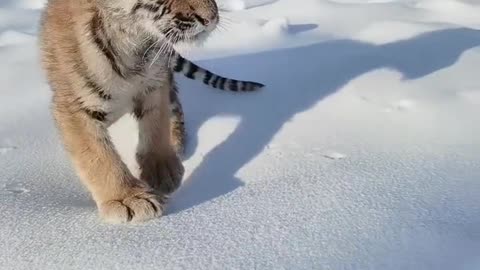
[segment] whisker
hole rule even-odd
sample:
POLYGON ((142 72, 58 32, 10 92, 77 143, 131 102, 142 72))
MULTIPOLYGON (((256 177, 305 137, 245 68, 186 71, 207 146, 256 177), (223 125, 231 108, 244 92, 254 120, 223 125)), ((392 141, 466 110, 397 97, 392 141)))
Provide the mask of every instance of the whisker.
POLYGON ((133 47, 137 47, 138 45, 130 40, 131 39, 126 39, 126 42, 133 46, 133 47))
POLYGON ((228 14, 228 15, 224 13, 219 13, 220 22, 223 22, 227 24, 238 24, 241 22, 235 19, 230 16, 228 16, 232 14, 228 14))
MULTIPOLYGON (((168 55, 167 56, 167 63, 170 68, 171 66, 171 61, 174 54, 173 52, 174 52, 173 44, 172 43, 170 49, 171 49, 168 55)), ((175 43, 179 40, 180 36, 179 36, 178 32, 175 32, 175 34, 173 38, 171 39, 173 39, 173 43, 175 43)))
POLYGON ((157 52, 152 60, 150 64, 150 67, 155 63, 158 58, 163 52, 165 47, 168 47, 168 43, 166 42, 164 42, 159 48, 157 52))
POLYGON ((219 23, 215 29, 216 30, 218 30, 222 32, 225 32, 229 30, 228 26, 224 25, 223 23, 219 23))
POLYGON ((152 48, 158 44, 160 40, 159 40, 155 42, 147 48, 142 57, 142 60, 144 60, 147 54, 150 50, 152 48))
POLYGON ((169 33, 168 34, 165 39, 165 41, 162 45, 161 49, 163 53, 166 53, 169 48, 173 46, 170 41, 170 38, 171 40, 173 35, 173 37, 177 34, 175 33, 177 32, 173 31, 169 33))
POLYGON ((143 45, 149 40, 152 38, 150 35, 147 35, 140 43, 139 45, 143 45))
POLYGON ((160 55, 161 47, 160 48, 155 55, 151 62, 149 66, 150 67, 155 63, 159 56, 160 55))
POLYGON ((157 60, 160 55, 164 55, 167 56, 167 64, 169 64, 170 60, 173 50, 173 46, 170 41, 170 39, 172 39, 176 40, 177 32, 173 31, 175 29, 171 28, 165 35, 165 39, 164 39, 162 44, 158 50, 150 65, 150 68, 156 60, 157 60))

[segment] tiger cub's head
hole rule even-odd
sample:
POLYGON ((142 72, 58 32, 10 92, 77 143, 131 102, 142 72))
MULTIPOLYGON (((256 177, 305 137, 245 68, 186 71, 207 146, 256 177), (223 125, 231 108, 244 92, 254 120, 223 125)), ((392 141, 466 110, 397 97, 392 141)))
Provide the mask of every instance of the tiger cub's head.
POLYGON ((171 43, 184 42, 193 42, 205 38, 208 34, 214 30, 219 22, 219 16, 217 4, 214 0, 96 0, 103 1, 108 6, 113 9, 119 11, 132 20, 128 20, 152 35, 161 38, 167 38, 171 43))

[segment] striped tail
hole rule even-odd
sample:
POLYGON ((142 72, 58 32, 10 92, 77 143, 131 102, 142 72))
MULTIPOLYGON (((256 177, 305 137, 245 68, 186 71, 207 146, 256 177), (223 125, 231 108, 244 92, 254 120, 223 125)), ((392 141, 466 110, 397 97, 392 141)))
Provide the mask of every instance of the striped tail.
POLYGON ((265 86, 260 83, 248 81, 244 81, 227 78, 215 74, 210 71, 203 68, 186 59, 176 52, 172 60, 173 71, 182 74, 188 78, 195 80, 201 80, 205 84, 218 89, 236 92, 248 92, 257 90, 265 86))

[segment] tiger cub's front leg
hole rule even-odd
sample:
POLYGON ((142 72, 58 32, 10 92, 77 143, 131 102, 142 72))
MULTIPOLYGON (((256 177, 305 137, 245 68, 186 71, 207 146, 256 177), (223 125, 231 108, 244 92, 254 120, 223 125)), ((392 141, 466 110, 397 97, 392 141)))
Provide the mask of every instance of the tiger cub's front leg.
POLYGON ((137 161, 140 167, 140 178, 145 181, 155 189, 164 195, 168 195, 176 190, 179 186, 184 173, 184 168, 180 160, 172 143, 171 135, 170 110, 170 103, 169 94, 172 86, 170 85, 150 90, 147 94, 135 97, 134 114, 138 121, 139 131, 139 141, 136 155, 137 161))
POLYGON ((160 199, 147 184, 135 178, 121 159, 114 147, 108 134, 106 121, 109 115, 101 111, 83 108, 77 111, 72 111, 66 108, 72 107, 66 102, 61 100, 57 97, 54 106, 54 115, 67 150, 70 155, 82 181, 91 193, 104 220, 111 223, 134 222, 145 221, 161 214, 162 206, 160 199))

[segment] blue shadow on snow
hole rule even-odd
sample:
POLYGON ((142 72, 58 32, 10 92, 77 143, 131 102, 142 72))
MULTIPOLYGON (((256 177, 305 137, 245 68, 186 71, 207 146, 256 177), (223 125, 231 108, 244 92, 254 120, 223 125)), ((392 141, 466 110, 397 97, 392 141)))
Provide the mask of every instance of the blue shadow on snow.
MULTIPOLYGON (((212 117, 222 115, 231 115, 240 117, 241 121, 231 135, 205 155, 204 159, 173 197, 167 214, 179 212, 231 192, 244 184, 234 176, 242 167, 259 154, 283 125, 298 113, 305 111, 355 78, 370 71, 381 68, 391 68, 403 73, 405 81, 417 79, 454 64, 464 51, 480 45, 480 31, 466 28, 458 28, 430 32, 408 39, 381 45, 374 45, 351 40, 336 40, 323 42, 309 46, 263 52, 254 54, 202 61, 199 64, 223 75, 241 79, 260 81, 268 86, 258 93, 229 94, 216 90, 210 90, 196 82, 181 81, 185 89, 181 90, 181 98, 184 105, 189 139, 186 158, 194 152, 198 143, 197 131, 203 123, 212 117), (223 71, 216 70, 217 65, 224 67, 223 71), (206 88, 196 90, 187 88, 206 88)), ((321 125, 323 120, 319 119, 316 124, 321 125)))

